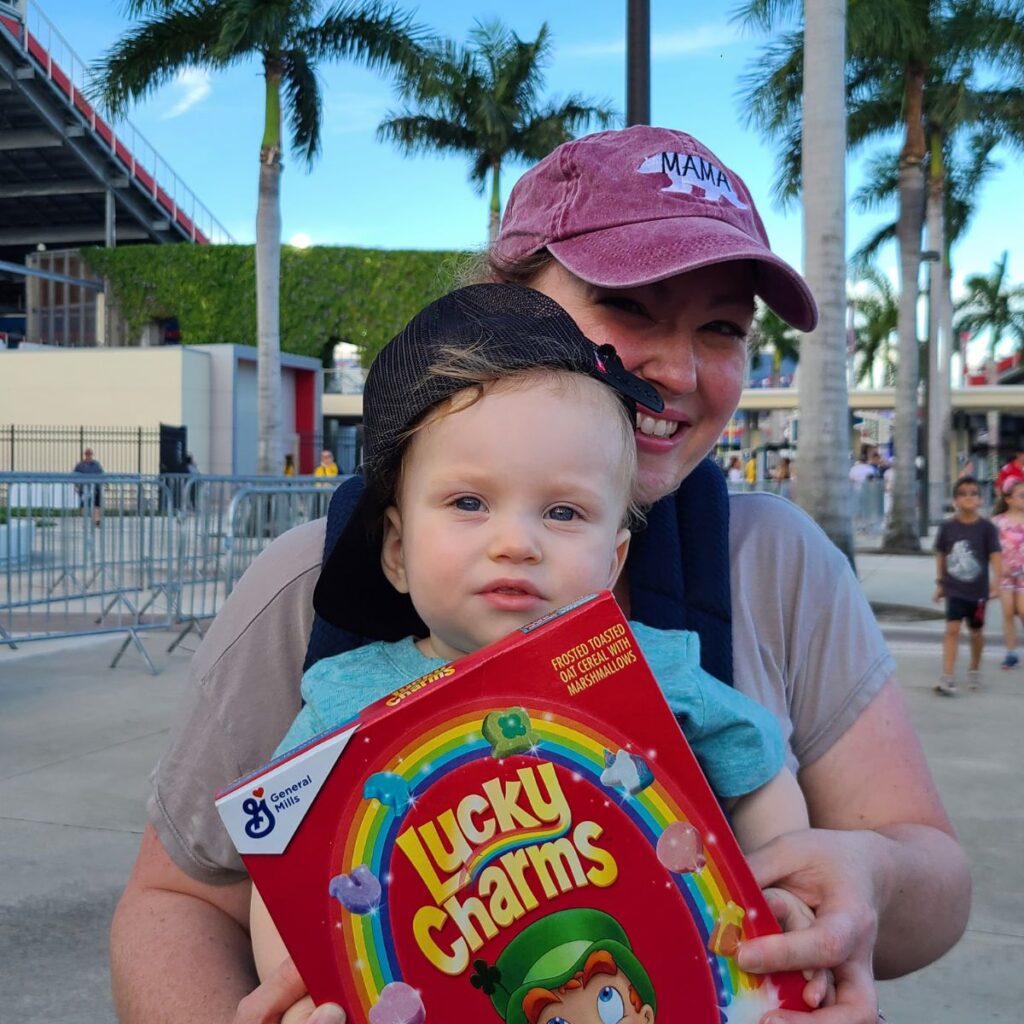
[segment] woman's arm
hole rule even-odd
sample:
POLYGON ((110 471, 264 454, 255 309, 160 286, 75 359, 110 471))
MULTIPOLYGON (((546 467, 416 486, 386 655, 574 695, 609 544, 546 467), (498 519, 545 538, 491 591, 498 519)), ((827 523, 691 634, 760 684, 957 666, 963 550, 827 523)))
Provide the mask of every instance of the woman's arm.
MULTIPOLYGON (((814 829, 772 841, 749 858, 761 886, 780 885, 802 898, 816 913, 815 927, 783 937, 766 937, 744 943, 738 958, 741 967, 759 971, 843 965, 837 972, 837 1011, 843 1007, 845 985, 848 994, 872 984, 872 968, 879 978, 899 976, 930 963, 949 949, 961 936, 967 923, 971 885, 967 862, 939 798, 897 683, 891 679, 832 748, 799 774, 814 829)), ((836 1015, 834 1021, 860 1020, 836 1015)))
MULTIPOLYGON (((290 960, 286 960, 258 985, 247 926, 251 887, 248 881, 225 885, 199 883, 180 870, 168 856, 151 826, 147 826, 136 863, 115 914, 111 935, 111 973, 118 1021, 128 1024, 277 1024, 283 1014, 306 994, 305 985, 290 960)), ((319 1008, 308 1024, 344 1024, 345 1016, 338 1007, 326 1005, 319 1008)))

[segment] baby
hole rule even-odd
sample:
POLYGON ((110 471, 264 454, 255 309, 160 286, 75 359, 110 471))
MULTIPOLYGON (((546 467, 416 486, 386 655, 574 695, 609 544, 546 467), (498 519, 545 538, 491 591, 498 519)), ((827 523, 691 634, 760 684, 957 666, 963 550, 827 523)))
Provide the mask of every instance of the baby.
MULTIPOLYGON (((360 709, 415 678, 507 635, 512 631, 585 595, 616 586, 626 560, 631 526, 643 521, 633 498, 636 480, 635 416, 637 404, 658 412, 664 405, 654 388, 625 370, 611 346, 595 347, 558 305, 540 293, 516 285, 486 284, 456 290, 424 309, 382 350, 369 371, 364 392, 364 491, 322 571, 313 600, 321 617, 376 642, 314 664, 302 678, 303 707, 279 746, 281 754, 354 717, 360 709)), ((771 713, 700 668, 697 634, 633 624, 636 638, 714 791, 727 805, 740 846, 749 851, 781 833, 809 827, 806 807, 794 775, 783 766, 783 740, 771 713)), ((251 927, 257 969, 265 977, 287 954, 258 895, 254 891, 251 927)), ((817 976, 804 993, 809 1005, 818 1006, 825 988, 817 976)), ((790 896, 786 914, 791 923, 810 913, 790 896)), ((301 1019, 299 1003, 283 1020, 301 1019)))

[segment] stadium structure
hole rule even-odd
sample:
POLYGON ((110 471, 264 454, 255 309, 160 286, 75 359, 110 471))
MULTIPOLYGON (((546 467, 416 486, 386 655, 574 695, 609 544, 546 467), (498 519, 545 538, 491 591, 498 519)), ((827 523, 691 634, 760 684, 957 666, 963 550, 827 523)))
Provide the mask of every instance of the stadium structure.
POLYGON ((229 234, 162 157, 128 121, 114 123, 90 98, 88 68, 34 0, 0 0, 0 333, 59 344, 83 345, 96 344, 96 297, 100 283, 88 280, 77 257, 77 247, 86 245, 231 242, 229 234))

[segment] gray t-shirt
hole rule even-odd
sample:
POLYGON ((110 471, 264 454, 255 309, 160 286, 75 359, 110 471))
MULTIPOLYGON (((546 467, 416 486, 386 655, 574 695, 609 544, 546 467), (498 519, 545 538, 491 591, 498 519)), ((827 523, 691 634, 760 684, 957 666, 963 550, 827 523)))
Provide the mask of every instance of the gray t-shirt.
MULTIPOLYGON (((228 883, 246 876, 213 804, 213 793, 266 763, 299 710, 302 664, 312 621, 312 593, 320 568, 324 535, 323 519, 295 528, 272 544, 249 568, 209 630, 192 662, 192 684, 168 750, 153 772, 149 817, 164 847, 180 869, 203 882, 228 883)), ((734 676, 737 688, 771 711, 780 724, 790 769, 813 763, 831 748, 893 674, 895 666, 860 587, 844 557, 804 513, 785 500, 765 493, 731 495, 729 536, 733 614, 734 676)))

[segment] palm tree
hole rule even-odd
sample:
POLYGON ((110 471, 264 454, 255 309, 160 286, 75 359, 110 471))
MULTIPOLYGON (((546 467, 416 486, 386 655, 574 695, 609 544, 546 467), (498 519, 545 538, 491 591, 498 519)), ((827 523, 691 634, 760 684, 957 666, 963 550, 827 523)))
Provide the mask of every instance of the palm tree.
MULTIPOLYGON (((926 84, 941 68, 962 87, 978 69, 993 69, 1018 81, 1023 33, 1020 0, 863 0, 849 5, 846 67, 849 142, 853 148, 898 129, 903 139, 898 162, 899 211, 896 234, 900 255, 900 356, 896 401, 897 472, 890 526, 884 542, 887 550, 919 551, 915 491, 918 362, 917 357, 916 312, 926 194, 924 164, 930 148, 926 129, 926 84)), ((768 135, 782 141, 782 169, 775 190, 780 197, 791 198, 800 191, 799 161, 803 140, 799 106, 803 82, 802 40, 799 33, 786 33, 769 45, 756 70, 746 76, 748 117, 768 135)), ((768 29, 781 16, 791 16, 797 8, 795 0, 747 0, 739 17, 768 29)))
POLYGON ((857 358, 855 381, 858 385, 871 385, 880 367, 883 386, 892 386, 896 376, 896 364, 893 357, 893 339, 898 330, 898 297, 888 276, 871 266, 864 266, 859 278, 869 287, 853 300, 854 314, 853 318, 854 348, 857 358))
MULTIPOLYGON (((1005 337, 1014 338, 1018 351, 1024 348, 1024 286, 1010 286, 1007 277, 1008 252, 1004 252, 1000 260, 996 262, 988 275, 972 275, 965 280, 966 296, 955 306, 958 314, 955 329, 959 335, 966 334, 972 339, 988 333, 988 341, 986 365, 988 384, 997 384, 997 348, 1005 337)), ((990 456, 994 461, 998 459, 1000 428, 999 411, 989 411, 987 424, 990 456)))
MULTIPOLYGON (((985 95, 977 105, 964 102, 970 90, 956 92, 964 119, 953 132, 937 127, 937 121, 928 121, 929 154, 925 163, 928 185, 926 201, 927 246, 929 261, 928 323, 926 351, 922 371, 929 379, 927 457, 930 498, 929 513, 932 520, 940 516, 948 487, 950 463, 951 403, 949 364, 953 349, 952 248, 963 237, 975 212, 982 183, 1001 166, 990 155, 999 142, 1014 139, 1012 104, 1000 103, 996 116, 968 114, 968 110, 986 106, 992 97, 985 95), (955 138, 967 132, 967 143, 954 147, 955 138)), ((875 208, 897 197, 896 156, 889 150, 874 155, 865 174, 867 183, 852 197, 855 209, 875 208)), ((888 241, 895 237, 894 222, 879 229, 854 253, 854 263, 866 262, 888 241)), ((940 96, 948 90, 941 84, 927 96, 940 96)))
POLYGON ((436 49, 425 67, 402 81, 401 96, 414 106, 399 113, 389 112, 378 128, 378 138, 396 143, 406 154, 437 151, 466 153, 471 157, 470 180, 480 195, 490 174, 489 239, 497 237, 501 211, 501 174, 503 163, 510 158, 535 162, 593 122, 606 127, 617 117, 611 107, 572 93, 565 101, 540 102, 544 66, 550 62, 551 42, 546 23, 533 41, 525 41, 497 21, 475 24, 468 48, 448 42, 436 49))
POLYGON ((972 275, 965 280, 966 296, 955 306, 958 314, 955 329, 958 333, 965 333, 972 339, 988 333, 988 364, 994 366, 997 348, 1005 337, 1014 339, 1018 350, 1024 349, 1024 286, 1008 284, 1008 253, 1004 252, 988 275, 972 275))
POLYGON ((804 6, 804 76, 801 119, 805 130, 801 154, 804 208, 804 245, 807 281, 819 305, 819 324, 803 341, 800 398, 800 442, 801 484, 797 500, 852 563, 854 558, 850 495, 846 460, 835 455, 847 451, 849 434, 845 319, 846 307, 845 210, 846 103, 843 69, 845 50, 845 0, 821 0, 804 6))
POLYGON ((255 58, 262 66, 265 102, 264 131, 259 153, 259 186, 256 228, 259 423, 258 470, 261 474, 279 473, 283 465, 279 336, 280 198, 282 115, 289 120, 291 150, 310 167, 319 152, 322 103, 317 67, 324 60, 352 59, 373 68, 414 68, 422 56, 418 29, 399 11, 374 0, 360 6, 340 2, 321 14, 319 0, 127 0, 127 15, 144 19, 121 38, 94 67, 97 95, 114 116, 124 113, 130 104, 153 92, 185 68, 195 67, 218 71, 255 58))
POLYGON ((800 352, 800 335, 768 307, 761 305, 748 337, 748 357, 751 368, 765 354, 770 354, 772 362, 772 385, 779 385, 782 365, 785 360, 797 363, 800 352))

